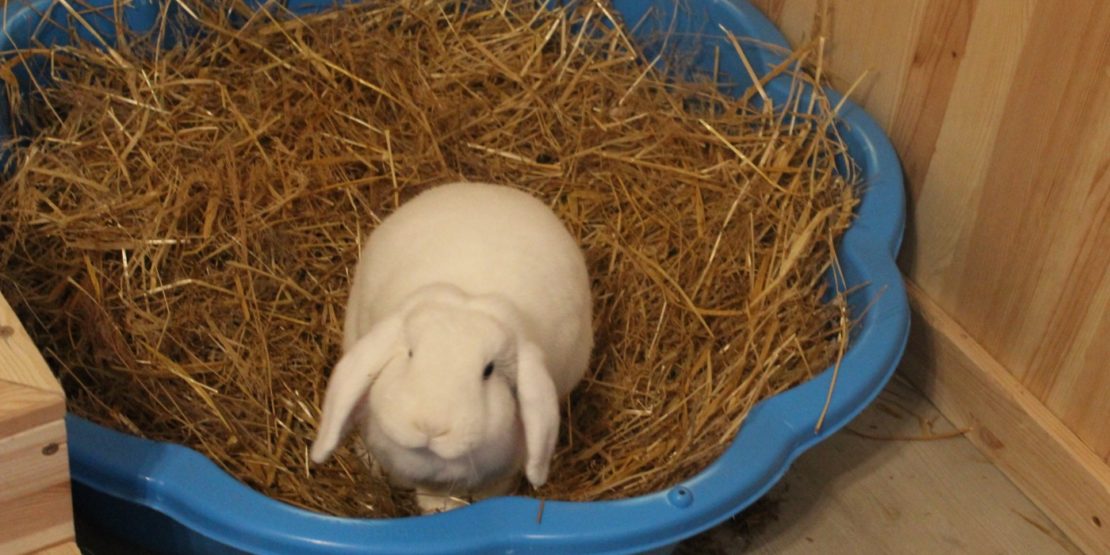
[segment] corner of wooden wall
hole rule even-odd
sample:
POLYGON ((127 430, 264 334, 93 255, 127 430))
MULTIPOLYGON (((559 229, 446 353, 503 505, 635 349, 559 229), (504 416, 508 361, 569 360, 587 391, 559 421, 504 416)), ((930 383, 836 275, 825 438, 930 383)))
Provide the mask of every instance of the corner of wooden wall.
POLYGON ((1110 553, 1110 468, 958 324, 912 283, 907 284, 913 313, 910 341, 900 370, 955 426, 970 429, 966 437, 975 445, 1067 534, 1072 541, 1087 553, 1110 553))

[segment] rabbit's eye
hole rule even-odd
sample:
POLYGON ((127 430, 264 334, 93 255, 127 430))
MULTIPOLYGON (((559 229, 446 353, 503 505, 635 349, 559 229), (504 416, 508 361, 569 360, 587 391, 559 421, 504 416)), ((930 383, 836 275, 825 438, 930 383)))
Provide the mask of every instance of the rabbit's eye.
POLYGON ((492 374, 494 370, 494 363, 490 362, 484 367, 483 374, 483 379, 488 379, 492 374))

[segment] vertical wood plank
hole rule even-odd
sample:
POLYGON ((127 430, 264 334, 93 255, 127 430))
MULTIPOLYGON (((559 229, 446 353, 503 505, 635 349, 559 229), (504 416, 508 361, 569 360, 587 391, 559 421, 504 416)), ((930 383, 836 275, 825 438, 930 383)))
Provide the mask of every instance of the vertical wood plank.
MULTIPOLYGON (((981 347, 983 357, 995 359, 992 369, 1004 368, 1021 388, 1021 409, 1049 411, 1106 465, 1102 468, 1083 467, 1097 473, 1110 468, 1110 319, 1110 3, 1103 0, 942 0, 921 3, 875 0, 756 0, 792 41, 799 42, 822 30, 830 39, 832 52, 827 60, 839 87, 865 69, 875 70, 874 83, 855 98, 886 128, 903 161, 909 189, 909 226, 900 264, 912 282, 981 347)), ((948 408, 961 411, 958 402, 981 403, 986 399, 960 394, 948 408)), ((1022 473, 1044 466, 1032 460, 1022 473)), ((1077 448, 1069 439, 1062 448, 1077 448)))
POLYGON ((914 47, 904 86, 889 127, 891 140, 900 153, 907 182, 913 185, 923 182, 931 161, 954 87, 958 69, 965 54, 973 16, 977 2, 964 0, 936 0, 927 3, 914 47))
POLYGON ((787 0, 752 0, 751 3, 773 22, 777 24, 781 28, 781 20, 782 12, 787 0))
POLYGON ((826 70, 831 71, 832 85, 844 90, 866 71, 871 74, 857 89, 854 96, 882 126, 889 128, 904 90, 924 18, 932 3, 928 0, 905 0, 897 2, 878 0, 773 0, 760 3, 791 42, 798 43, 821 34, 827 38, 826 70))
POLYGON ((1061 414, 1061 418, 1101 456, 1110 467, 1110 444, 1107 440, 1110 409, 1110 371, 1106 370, 1110 362, 1110 290, 1110 272, 1104 271, 1101 283, 1087 313, 1077 345, 1061 366, 1064 370, 1057 381, 1057 386, 1050 391, 1046 404, 1057 413, 1061 414), (1073 372, 1066 369, 1083 368, 1083 372, 1073 372))
MULTIPOLYGON (((1110 245, 1106 232, 1109 189, 1105 168, 1110 161, 1110 105, 1106 91, 1110 84, 1110 3, 1095 0, 1069 3, 1065 11, 1053 2, 1041 2, 1036 11, 1004 112, 974 222, 966 238, 966 256, 949 293, 937 298, 993 355, 1074 429, 1090 413, 1105 421, 1110 419, 1110 402, 1088 407, 1073 396, 1098 383, 1107 366, 1063 365, 1068 355, 1081 349, 1077 343, 1089 310, 1105 311, 1107 307, 1090 304, 1110 262, 1110 245)), ((1110 433, 1083 436, 1098 453, 1110 448, 1110 433)))
POLYGON ((1000 122, 1007 117, 1004 108, 1020 59, 1020 52, 1013 47, 1024 43, 1035 1, 983 0, 976 5, 963 59, 960 64, 942 125, 923 180, 909 183, 909 225, 900 262, 906 274, 955 316, 959 316, 946 294, 966 260, 966 239, 978 214, 983 183, 997 136, 1000 122))

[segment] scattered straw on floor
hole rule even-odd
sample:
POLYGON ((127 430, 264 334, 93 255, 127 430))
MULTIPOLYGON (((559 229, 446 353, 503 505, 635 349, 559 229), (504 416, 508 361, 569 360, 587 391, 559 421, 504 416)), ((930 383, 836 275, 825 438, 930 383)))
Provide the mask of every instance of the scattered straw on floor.
MULTIPOLYGON (((663 66, 646 64, 604 3, 587 1, 576 11, 537 11, 530 0, 495 2, 495 7, 463 11, 455 4, 409 0, 294 19, 278 9, 229 21, 231 11, 182 0, 180 17, 152 31, 168 37, 178 23, 203 26, 205 37, 175 49, 154 48, 148 38, 132 37, 109 52, 84 47, 29 50, 5 59, 5 72, 28 61, 49 59, 61 87, 10 100, 33 137, 14 146, 0 200, 0 287, 27 323, 70 393, 70 410, 113 428, 194 447, 249 485, 288 503, 339 515, 391 516, 411 513, 411 500, 368 471, 349 443, 327 466, 312 467, 307 456, 328 371, 337 358, 342 314, 360 238, 398 205, 428 185, 461 178, 515 184, 551 202, 585 247, 594 281, 598 343, 590 373, 568 403, 566 425, 549 484, 535 494, 551 499, 597 500, 655 491, 701 470, 725 449, 754 403, 822 371, 843 351, 848 323, 842 300, 822 303, 823 275, 834 263, 833 243, 849 224, 856 199, 852 176, 838 174, 834 160, 845 148, 829 131, 834 109, 821 95, 803 105, 799 95, 767 112, 718 94, 712 79, 665 84, 663 66)), ((819 57, 813 46, 797 51, 786 69, 800 86, 819 57)))

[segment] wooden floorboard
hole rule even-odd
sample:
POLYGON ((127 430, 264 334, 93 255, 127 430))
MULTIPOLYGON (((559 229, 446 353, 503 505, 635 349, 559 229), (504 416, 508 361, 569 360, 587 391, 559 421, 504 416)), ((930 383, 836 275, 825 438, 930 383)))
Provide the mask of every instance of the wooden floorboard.
POLYGON ((884 393, 847 428, 802 456, 779 484, 762 501, 738 517, 683 544, 678 553, 737 554, 888 553, 1059 554, 1080 553, 1054 524, 1039 510, 918 392, 897 376, 884 393))

